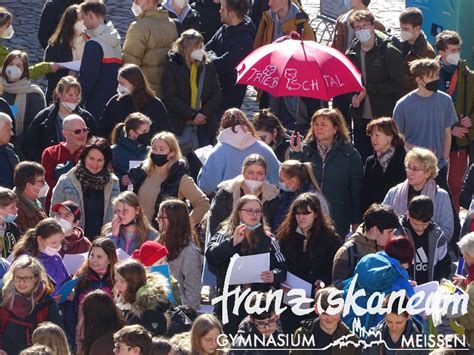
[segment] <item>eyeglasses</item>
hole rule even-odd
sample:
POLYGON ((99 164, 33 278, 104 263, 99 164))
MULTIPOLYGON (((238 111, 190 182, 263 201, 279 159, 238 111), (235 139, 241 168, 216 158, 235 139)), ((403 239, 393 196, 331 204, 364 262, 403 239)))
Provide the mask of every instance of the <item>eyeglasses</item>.
POLYGON ((267 327, 271 328, 275 326, 277 322, 277 318, 272 318, 274 319, 270 319, 268 322, 262 323, 258 323, 256 322, 254 323, 257 328, 260 329, 265 329, 267 327))
POLYGON ((81 133, 89 133, 89 128, 86 127, 86 128, 72 130, 64 129, 66 131, 70 131, 74 133, 75 135, 79 135, 81 133))
POLYGON ((406 171, 410 171, 415 172, 415 173, 420 171, 424 171, 425 169, 413 167, 407 166, 405 168, 406 171))
POLYGON ((262 214, 262 210, 245 209, 241 209, 240 211, 245 211, 247 214, 252 215, 256 215, 254 216, 260 215, 262 214))
POLYGON ((132 347, 128 346, 120 346, 120 344, 115 344, 113 349, 114 353, 118 353, 122 351, 123 349, 127 349, 124 351, 130 351, 132 347))
POLYGON ((25 282, 26 283, 31 283, 35 278, 35 276, 23 276, 25 277, 18 276, 14 276, 14 278, 13 278, 15 283, 25 282))

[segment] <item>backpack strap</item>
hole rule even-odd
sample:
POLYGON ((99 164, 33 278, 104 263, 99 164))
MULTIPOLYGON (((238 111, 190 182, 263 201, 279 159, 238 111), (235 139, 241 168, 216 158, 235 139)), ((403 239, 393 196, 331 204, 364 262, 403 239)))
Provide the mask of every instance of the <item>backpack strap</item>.
POLYGON ((348 251, 348 265, 349 269, 353 271, 354 270, 356 265, 360 258, 360 256, 358 252, 357 245, 354 240, 349 240, 349 241, 345 243, 348 251))

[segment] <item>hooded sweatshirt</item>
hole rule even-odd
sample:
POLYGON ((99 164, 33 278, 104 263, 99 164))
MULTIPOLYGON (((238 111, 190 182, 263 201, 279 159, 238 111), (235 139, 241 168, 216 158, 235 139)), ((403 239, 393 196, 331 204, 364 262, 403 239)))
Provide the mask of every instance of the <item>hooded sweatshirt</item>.
POLYGON ((241 125, 236 126, 223 129, 217 138, 218 142, 211 152, 205 164, 202 168, 198 176, 198 186, 206 193, 210 193, 217 190, 218 184, 223 181, 232 179, 241 174, 242 163, 247 156, 251 154, 260 154, 265 160, 267 164, 267 178, 271 184, 277 185, 279 181, 279 168, 280 164, 275 154, 271 148, 246 131, 241 125))
POLYGON ((71 276, 65 266, 60 255, 58 254, 50 256, 40 251, 38 258, 43 265, 49 277, 53 280, 55 284, 55 288, 52 296, 57 295, 63 283, 71 279, 71 276))
POLYGON ((274 24, 273 32, 273 36, 272 39, 275 40, 285 35, 282 30, 282 24, 288 21, 292 18, 295 17, 299 10, 297 6, 293 3, 291 3, 291 6, 287 15, 284 19, 280 20, 275 12, 269 10, 270 17, 274 24))
POLYGON ((111 22, 101 25, 94 29, 85 31, 89 39, 85 46, 80 69, 80 80, 82 88, 82 94, 85 105, 85 109, 93 115, 97 121, 102 113, 108 100, 116 94, 118 84, 117 79, 118 70, 122 63, 122 50, 120 42, 120 36, 111 22))
POLYGON ((84 234, 82 229, 78 227, 74 227, 71 236, 66 236, 64 240, 63 239, 63 244, 61 249, 59 253, 63 258, 65 254, 80 254, 88 252, 91 245, 91 243, 88 238, 84 234))

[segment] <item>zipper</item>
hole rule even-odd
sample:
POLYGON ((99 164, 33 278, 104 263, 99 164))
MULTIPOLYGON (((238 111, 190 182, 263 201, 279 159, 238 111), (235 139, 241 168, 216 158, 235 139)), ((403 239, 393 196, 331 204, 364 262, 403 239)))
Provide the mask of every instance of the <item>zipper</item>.
POLYGON ((322 171, 321 186, 320 185, 321 192, 323 191, 324 181, 325 172, 325 168, 327 157, 326 158, 323 162, 322 167, 322 171))

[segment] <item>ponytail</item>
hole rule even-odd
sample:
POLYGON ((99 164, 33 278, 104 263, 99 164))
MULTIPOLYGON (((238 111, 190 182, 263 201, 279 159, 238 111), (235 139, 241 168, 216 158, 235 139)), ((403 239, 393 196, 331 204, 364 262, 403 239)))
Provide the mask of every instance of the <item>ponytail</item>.
POLYGON ((111 144, 118 144, 119 139, 122 132, 125 132, 125 125, 123 122, 119 122, 114 128, 111 134, 110 138, 111 144))
POLYGON ((37 233, 36 228, 31 228, 26 232, 14 246, 13 251, 14 259, 24 254, 26 254, 32 257, 37 257, 39 254, 39 248, 37 238, 37 233))
POLYGON ((302 167, 304 170, 306 174, 307 180, 308 181, 314 186, 315 190, 316 191, 321 193, 321 190, 318 182, 315 176, 314 175, 312 168, 311 163, 307 162, 303 163, 301 163, 302 167))
POLYGON ((315 191, 321 192, 319 185, 314 175, 312 168, 311 163, 307 162, 303 163, 297 160, 287 160, 282 163, 280 168, 287 176, 291 178, 296 177, 299 181, 301 185, 306 184, 304 183, 309 183, 313 185, 315 191))

